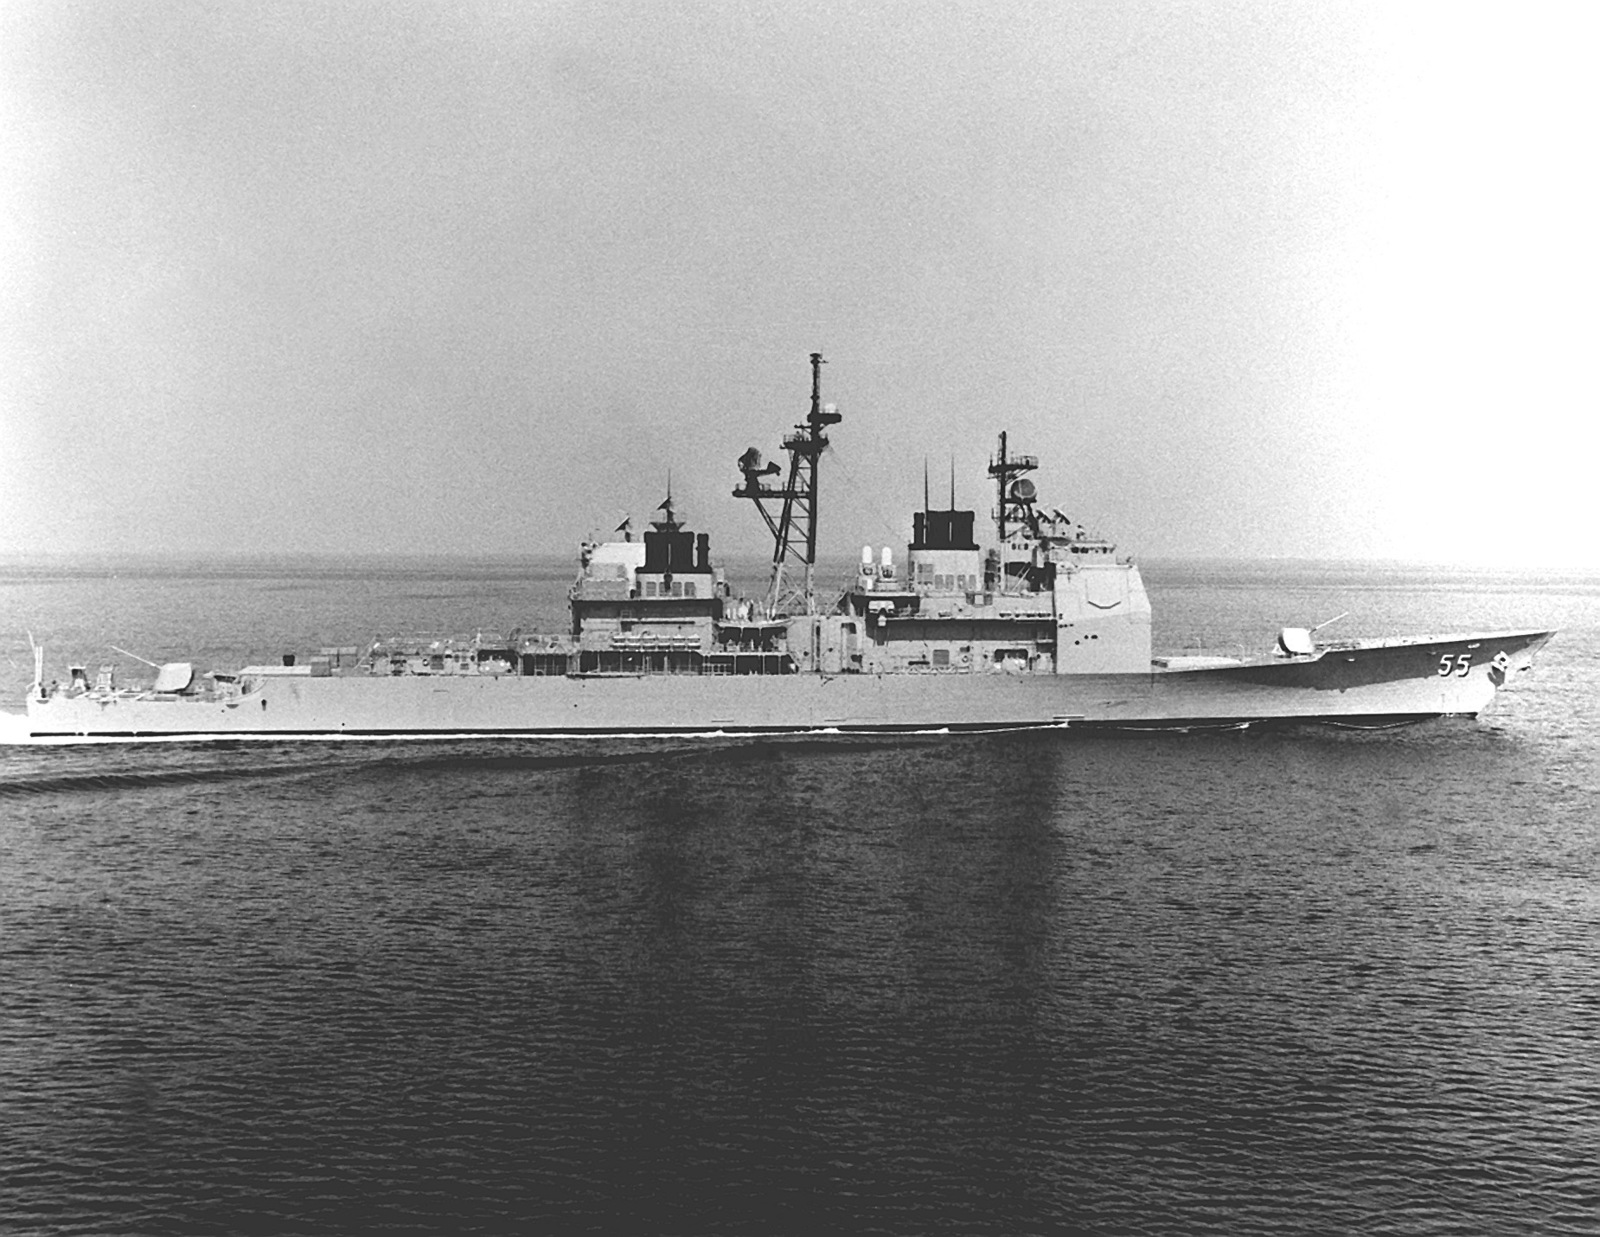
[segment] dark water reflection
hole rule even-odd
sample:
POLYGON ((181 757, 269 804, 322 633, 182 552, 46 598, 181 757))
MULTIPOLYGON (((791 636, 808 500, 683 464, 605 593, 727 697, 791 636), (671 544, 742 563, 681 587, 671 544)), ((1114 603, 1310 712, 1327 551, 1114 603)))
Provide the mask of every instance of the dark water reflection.
MULTIPOLYGON (((670 1232, 1541 1233, 1600 1233, 1600 580, 1279 563, 1148 567, 1161 647, 1225 653, 1349 608, 1349 635, 1536 624, 1563 628, 1531 677, 1482 721, 1365 738, 1318 732, 1112 739, 1054 734, 909 741, 231 744, 0 748, 0 1231, 81 1233, 670 1232)), ((569 566, 296 564, 0 571, 0 609, 14 615, 0 695, 15 701, 31 668, 24 628, 48 640, 55 658, 103 659, 106 643, 220 666, 391 630, 558 625, 569 566)))
POLYGON ((1594 832, 1555 812, 1518 742, 1484 729, 1447 726, 1374 741, 1291 736, 1118 740, 1019 735, 903 744, 535 745, 171 748, 120 775, 89 766, 81 748, 42 753, 6 797, 0 1212, 22 1229, 86 1232, 602 1231, 1383 1232, 1593 1232, 1600 1147, 1594 832))

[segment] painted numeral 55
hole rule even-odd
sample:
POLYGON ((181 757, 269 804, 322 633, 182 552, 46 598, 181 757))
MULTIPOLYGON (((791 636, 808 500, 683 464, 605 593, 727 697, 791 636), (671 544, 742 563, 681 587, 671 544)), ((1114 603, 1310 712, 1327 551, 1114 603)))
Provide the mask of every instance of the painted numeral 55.
POLYGON ((1472 653, 1464 652, 1457 655, 1446 654, 1441 657, 1437 672, 1440 677, 1447 677, 1453 674, 1464 677, 1469 673, 1471 667, 1472 653))

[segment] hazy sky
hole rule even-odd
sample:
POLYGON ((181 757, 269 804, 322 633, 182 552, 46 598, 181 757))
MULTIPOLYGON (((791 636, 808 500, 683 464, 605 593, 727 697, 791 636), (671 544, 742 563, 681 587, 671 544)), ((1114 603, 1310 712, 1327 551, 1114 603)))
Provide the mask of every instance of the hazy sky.
POLYGON ((1250 3, 416 3, 80 3, 4 0, 0 24, 0 549, 559 551, 661 499, 668 469, 681 509, 725 551, 762 547, 759 517, 730 493, 745 446, 771 454, 809 401, 808 352, 826 353, 825 394, 845 415, 824 465, 824 546, 906 541, 926 458, 943 494, 953 458, 960 504, 988 510, 983 468, 999 431, 1041 458, 1044 495, 1138 554, 1261 554, 1600 565, 1596 515, 1596 33, 1593 8, 1250 3))

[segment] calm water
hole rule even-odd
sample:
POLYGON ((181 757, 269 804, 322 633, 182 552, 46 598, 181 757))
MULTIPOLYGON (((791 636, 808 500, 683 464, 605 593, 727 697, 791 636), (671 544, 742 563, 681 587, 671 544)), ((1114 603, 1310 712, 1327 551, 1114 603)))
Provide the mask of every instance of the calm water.
MULTIPOLYGON (((907 740, 271 743, 0 748, 0 1231, 91 1233, 594 1232, 1600 1233, 1600 579, 1320 565, 1152 564, 1146 568, 1163 648, 1228 651, 1349 609, 1341 634, 1550 624, 1563 632, 1486 719, 1370 737, 1329 732, 1114 738, 1058 734, 907 740)), ((223 665, 398 631, 560 626, 569 565, 541 563, 8 561, 0 563, 0 691, 16 702, 30 675, 26 629, 49 642, 54 677, 73 654, 97 665, 112 642, 148 656, 223 665)))

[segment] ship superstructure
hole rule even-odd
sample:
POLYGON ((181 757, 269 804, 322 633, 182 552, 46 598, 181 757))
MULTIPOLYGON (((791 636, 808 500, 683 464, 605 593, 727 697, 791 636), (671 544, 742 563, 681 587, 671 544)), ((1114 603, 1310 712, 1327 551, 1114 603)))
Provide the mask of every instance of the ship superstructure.
POLYGON ((933 508, 926 486, 903 553, 864 546, 858 569, 828 606, 821 605, 816 580, 820 460, 841 414, 821 399, 821 354, 811 354, 811 412, 783 439, 787 468, 749 448, 739 459, 736 497, 754 502, 774 540, 765 595, 741 599, 712 560, 709 535, 688 530, 669 494, 640 538, 626 520, 613 539, 582 544, 566 632, 527 636, 521 630, 324 648, 307 659, 197 675, 188 661, 162 664, 151 687, 118 687, 107 665, 93 683, 75 666, 68 684, 45 687, 40 649, 23 729, 30 737, 272 735, 705 733, 992 729, 1051 726, 1202 727, 1313 720, 1348 725, 1385 725, 1443 715, 1475 715, 1552 634, 1533 630, 1322 643, 1304 628, 1284 628, 1273 648, 1254 658, 1153 656, 1150 601, 1136 564, 1041 497, 1033 478, 1038 458, 1013 452, 1003 432, 987 469, 995 488, 992 540, 980 534, 977 512, 950 505, 933 508))
POLYGON ((1022 474, 1038 466, 1032 457, 1009 457, 1005 433, 989 470, 997 485, 997 544, 984 550, 975 536, 976 511, 950 508, 916 511, 903 567, 897 567, 887 548, 875 564, 869 547, 863 548, 859 575, 840 601, 841 612, 867 620, 858 668, 873 673, 931 672, 1033 674, 1098 674, 1147 673, 1151 664, 1150 605, 1137 566, 1057 510, 1040 511, 1033 482, 1022 474))

